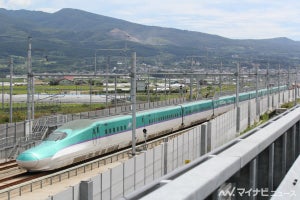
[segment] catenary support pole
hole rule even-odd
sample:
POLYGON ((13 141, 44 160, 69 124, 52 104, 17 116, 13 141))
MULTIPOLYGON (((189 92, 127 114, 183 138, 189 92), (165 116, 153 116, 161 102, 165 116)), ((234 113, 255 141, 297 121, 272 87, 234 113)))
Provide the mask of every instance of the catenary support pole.
POLYGON ((13 119, 13 115, 12 114, 13 110, 12 99, 13 88, 12 84, 13 68, 13 59, 14 58, 10 57, 10 118, 9 122, 12 123, 13 119))
POLYGON ((32 97, 31 99, 32 91, 32 80, 31 82, 32 76, 32 72, 31 55, 31 37, 28 37, 28 49, 27 72, 27 118, 29 125, 29 133, 33 132, 32 131, 31 123, 32 109, 32 101, 31 103, 32 97))
POLYGON ((134 156, 136 153, 136 52, 133 52, 132 57, 132 64, 131 81, 131 93, 132 111, 132 155, 134 156))
POLYGON ((236 77, 236 133, 239 134, 240 128, 240 115, 239 100, 239 70, 240 66, 239 65, 239 61, 237 64, 236 75, 235 73, 236 77))

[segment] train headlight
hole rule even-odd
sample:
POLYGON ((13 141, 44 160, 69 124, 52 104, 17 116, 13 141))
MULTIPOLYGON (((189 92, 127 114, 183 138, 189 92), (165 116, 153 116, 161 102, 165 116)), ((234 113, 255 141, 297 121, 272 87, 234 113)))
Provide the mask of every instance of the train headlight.
POLYGON ((17 158, 16 160, 18 164, 22 167, 26 169, 32 169, 34 168, 38 165, 39 161, 38 157, 32 153, 21 153, 17 158))

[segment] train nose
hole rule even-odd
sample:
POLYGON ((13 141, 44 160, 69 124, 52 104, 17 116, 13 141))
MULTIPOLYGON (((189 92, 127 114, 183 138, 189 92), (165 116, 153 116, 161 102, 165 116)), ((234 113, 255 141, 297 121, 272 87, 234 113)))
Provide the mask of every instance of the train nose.
POLYGON ((39 162, 39 160, 37 156, 32 153, 21 153, 16 159, 17 162, 19 166, 21 166, 23 168, 28 169, 32 169, 36 168, 39 162))

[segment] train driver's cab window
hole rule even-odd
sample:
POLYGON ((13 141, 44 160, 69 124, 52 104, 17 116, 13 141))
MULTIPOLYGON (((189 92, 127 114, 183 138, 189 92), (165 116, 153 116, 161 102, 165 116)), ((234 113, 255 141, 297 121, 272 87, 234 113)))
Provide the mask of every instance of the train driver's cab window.
POLYGON ((67 138, 67 134, 64 132, 52 132, 46 139, 45 137, 45 141, 56 141, 64 139, 66 136, 67 138))

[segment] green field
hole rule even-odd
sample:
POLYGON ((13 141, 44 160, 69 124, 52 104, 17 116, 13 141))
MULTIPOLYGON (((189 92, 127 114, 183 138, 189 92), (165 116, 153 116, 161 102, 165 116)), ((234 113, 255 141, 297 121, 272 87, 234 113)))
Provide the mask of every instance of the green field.
MULTIPOLYGON (((35 118, 57 114, 64 114, 85 112, 95 110, 104 109, 107 105, 104 103, 83 103, 67 103, 52 102, 48 103, 35 103, 35 118)), ((35 85, 35 94, 67 94, 71 92, 81 94, 90 94, 90 91, 95 94, 105 94, 105 88, 102 86, 96 86, 82 85, 78 86, 74 85, 57 85, 53 86, 47 85, 35 85)), ((148 96, 147 92, 139 92, 137 95, 137 102, 148 102, 148 99, 152 102, 184 97, 188 99, 190 94, 189 91, 185 91, 179 92, 180 91, 166 92, 162 92, 156 93, 151 91, 148 96)), ((13 122, 22 121, 26 119, 27 106, 26 103, 13 103, 13 122)), ((215 86, 208 86, 206 87, 201 87, 200 94, 201 97, 212 98, 215 94, 219 92, 219 87, 215 86)), ((9 122, 9 115, 10 111, 8 102, 2 102, 1 106, 2 108, 0 111, 0 123, 5 123, 9 122)), ((23 94, 27 94, 27 86, 15 86, 13 89, 13 95, 23 94)), ((227 86, 222 86, 222 91, 234 91, 235 87, 233 86, 227 86)), ((9 86, 4 86, 2 90, 7 94, 9 93, 9 86)), ((196 88, 193 88, 193 99, 197 98, 196 97, 196 88)), ((112 102, 108 102, 108 107, 113 107, 115 106, 112 102)), ((114 95, 114 91, 113 93, 109 95, 114 95)))

